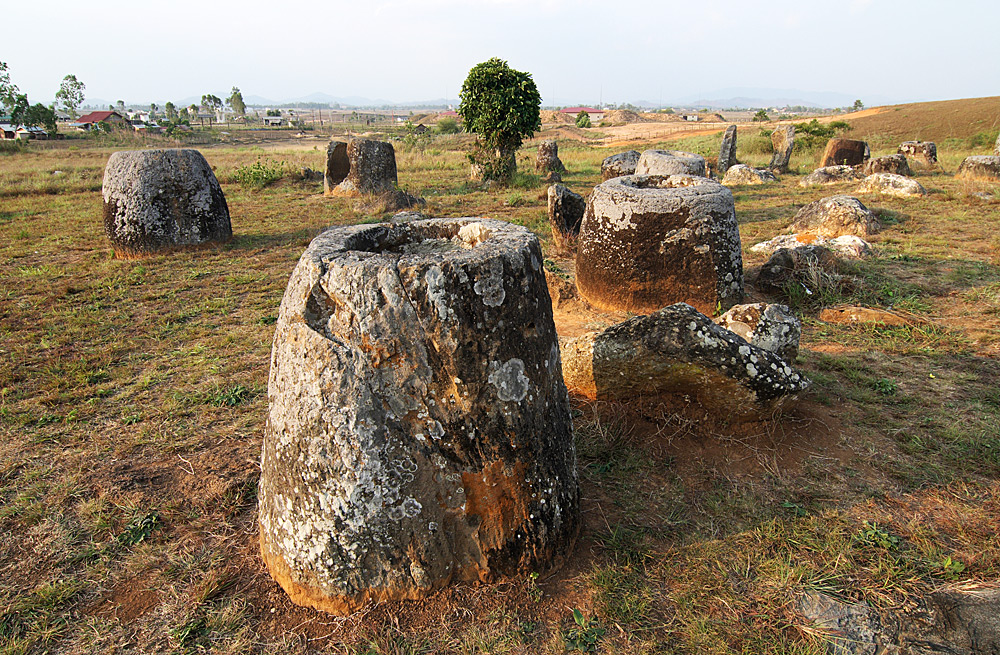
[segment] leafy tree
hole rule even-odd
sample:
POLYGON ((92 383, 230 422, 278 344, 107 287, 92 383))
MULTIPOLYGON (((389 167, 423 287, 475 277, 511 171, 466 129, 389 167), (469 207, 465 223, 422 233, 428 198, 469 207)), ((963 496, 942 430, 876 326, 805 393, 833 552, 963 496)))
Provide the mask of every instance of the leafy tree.
POLYGON ((245 115, 246 107, 240 90, 238 87, 234 86, 228 99, 227 98, 227 103, 237 115, 245 115))
POLYGON ((123 100, 117 100, 116 103, 116 109, 119 113, 124 115, 124 114, 126 110, 126 106, 123 100))
POLYGON ((853 109, 854 111, 858 111, 863 110, 864 106, 863 102, 859 99, 854 100, 853 109))
POLYGON ((64 77, 56 94, 55 98, 61 107, 73 118, 77 117, 77 109, 83 102, 85 98, 84 92, 85 88, 85 84, 77 79, 75 75, 69 74, 64 77))
POLYGON ((592 123, 588 112, 581 110, 578 114, 575 120, 576 126, 580 128, 588 128, 592 126, 592 123))
POLYGON ((156 113, 158 109, 158 107, 155 103, 151 103, 149 108, 150 118, 151 120, 156 118, 155 117, 156 113))
POLYGON ((201 102, 202 106, 214 112, 221 108, 223 104, 221 99, 211 94, 206 94, 202 96, 201 102))
POLYGON ((15 85, 12 94, 4 99, 4 106, 6 110, 10 115, 12 124, 16 126, 18 125, 25 124, 28 113, 30 109, 30 105, 26 94, 17 93, 18 89, 15 85))
MULTIPOLYGON (((53 135, 57 132, 56 115, 53 108, 38 103, 27 108, 24 112, 22 121, 25 126, 39 126, 43 127, 49 135, 53 135)), ((25 98, 26 104, 26 96, 21 96, 25 98)))
POLYGON ((12 113, 15 102, 20 92, 17 86, 11 83, 8 65, 4 62, 0 61, 0 104, 6 113, 12 113))
POLYGON ((765 109, 759 109, 753 117, 751 121, 758 122, 765 122, 769 120, 769 117, 765 109))
POLYGON ((445 117, 438 120, 436 127, 437 132, 441 134, 453 134, 459 132, 460 128, 455 118, 449 117, 445 117))
POLYGON ((178 119, 182 121, 189 119, 190 115, 189 108, 186 107, 181 109, 178 115, 178 119))
POLYGON ((506 181, 512 177, 516 169, 514 154, 525 138, 540 127, 540 95, 530 73, 521 72, 510 68, 506 62, 498 58, 492 58, 471 68, 460 92, 460 104, 458 112, 463 118, 465 130, 478 134, 476 151, 470 155, 471 162, 480 168, 483 179, 506 181))
POLYGON ((167 120, 174 121, 177 117, 177 110, 172 102, 169 101, 164 104, 164 109, 167 120))
POLYGON ((279 117, 281 116, 281 114, 280 110, 276 109, 268 109, 266 112, 266 116, 270 116, 279 117))

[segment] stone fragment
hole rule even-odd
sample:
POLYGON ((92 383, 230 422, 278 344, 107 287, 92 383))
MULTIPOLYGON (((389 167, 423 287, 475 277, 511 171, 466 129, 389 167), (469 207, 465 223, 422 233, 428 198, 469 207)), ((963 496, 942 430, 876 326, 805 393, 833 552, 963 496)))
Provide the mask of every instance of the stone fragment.
POLYGON ((856 193, 875 193, 899 197, 916 197, 926 195, 926 191, 920 183, 911 178, 889 173, 876 173, 865 178, 857 189, 856 193))
POLYGON ((600 332, 592 332, 567 341, 562 346, 563 370, 566 383, 572 392, 597 400, 631 400, 637 398, 693 397, 704 409, 725 414, 736 420, 760 420, 788 407, 811 382, 776 354, 748 343, 734 333, 719 326, 687 304, 676 303, 645 316, 635 317, 600 332))
POLYGON ((851 181, 857 181, 862 179, 862 177, 853 166, 841 165, 839 166, 830 166, 817 169, 800 180, 799 185, 803 187, 818 185, 832 184, 851 181))
POLYGON ((412 222, 418 220, 423 220, 428 218, 428 216, 419 211, 409 210, 404 210, 393 215, 389 220, 393 223, 401 223, 412 222))
POLYGON ((883 628, 877 612, 864 602, 852 603, 844 603, 824 593, 810 590, 799 595, 796 605, 798 612, 813 623, 812 629, 823 633, 826 638, 826 650, 829 655, 875 655, 879 652, 883 628))
POLYGON ((822 310, 819 315, 819 319, 827 323, 840 324, 871 323, 879 323, 894 326, 909 326, 916 325, 917 321, 900 313, 881 309, 857 306, 843 306, 845 307, 827 308, 822 310))
POLYGON ((727 170, 724 178, 721 183, 726 186, 749 185, 757 185, 776 182, 778 181, 774 173, 767 169, 755 169, 749 166, 742 164, 736 164, 727 170))
POLYGON ((771 254, 781 248, 795 248, 808 245, 820 246, 828 249, 842 257, 856 259, 870 256, 874 253, 870 243, 855 235, 844 235, 831 239, 811 233, 780 235, 766 241, 751 246, 749 251, 767 254, 771 254))
POLYGON ((296 266, 282 300, 274 338, 268 387, 269 413, 264 435, 259 492, 260 546, 270 573, 295 602, 341 615, 372 601, 421 598, 450 583, 545 570, 559 564, 569 554, 580 525, 576 459, 568 401, 538 240, 528 229, 500 221, 466 218, 331 228, 314 239, 296 266))
POLYGON ((688 175, 705 176, 707 171, 705 159, 700 155, 681 151, 669 150, 647 150, 642 153, 636 166, 635 175, 656 175, 660 176, 681 175, 688 175))
POLYGON ((535 172, 542 174, 549 172, 553 172, 560 174, 566 171, 565 167, 558 156, 558 143, 554 140, 543 140, 538 146, 535 164, 535 172))
POLYGON ((335 188, 348 177, 350 170, 350 161, 347 154, 347 143, 343 141, 331 141, 328 145, 326 163, 324 175, 324 191, 325 195, 332 195, 335 188))
POLYGON ((725 132, 720 149, 720 153, 717 166, 718 174, 725 175, 730 168, 738 163, 736 156, 737 144, 737 125, 730 125, 725 132))
POLYGON ((800 209, 794 218, 790 228, 791 232, 813 232, 818 235, 832 238, 848 234, 864 237, 872 236, 882 228, 873 213, 856 198, 845 195, 837 195, 818 200, 800 209))
POLYGON ((561 174, 555 171, 548 171, 542 178, 542 182, 548 184, 556 184, 561 182, 562 178, 561 174))
POLYGON ((576 243, 586 207, 586 201, 584 197, 575 193, 562 184, 556 184, 549 187, 547 192, 549 224, 552 230, 553 241, 558 249, 565 249, 570 248, 576 243))
POLYGON ((779 304, 754 303, 734 306, 714 320, 718 325, 738 335, 752 345, 776 354, 791 363, 797 357, 801 333, 801 322, 787 306, 779 304))
MULTIPOLYGON (((390 143, 367 139, 354 138, 349 140, 344 148, 349 164, 349 170, 345 178, 328 191, 328 195, 344 197, 355 197, 368 194, 376 195, 396 190, 398 182, 394 148, 390 143)), ((335 170, 342 171, 343 160, 338 150, 337 142, 332 142, 333 152, 328 147, 328 166, 327 177, 332 180, 337 176, 332 174, 330 163, 332 157, 339 168, 335 170)))
POLYGON ((102 188, 104 228, 117 258, 127 259, 144 257, 161 250, 225 242, 232 238, 231 222, 226 200, 212 169, 199 151, 192 149, 118 151, 111 155, 105 169, 102 188))
POLYGON ((776 128, 771 135, 773 154, 772 159, 768 168, 777 173, 787 173, 789 170, 789 164, 791 155, 794 148, 795 127, 791 125, 776 128))
POLYGON ((971 588, 944 587, 936 590, 917 603, 917 611, 899 617, 900 628, 897 642, 902 648, 899 653, 907 652, 923 655, 942 653, 979 655, 1000 653, 1000 589, 987 587, 971 588))
POLYGON ((634 149, 605 158, 602 163, 602 181, 621 176, 634 174, 641 154, 634 149))
POLYGON ((1000 181, 1000 156, 970 156, 965 158, 961 164, 955 176, 962 179, 996 182, 1000 181))
POLYGON ((864 175, 868 176, 878 173, 888 173, 903 176, 908 176, 912 175, 906 156, 901 154, 897 154, 869 159, 864 163, 862 171, 864 175))
POLYGON ((898 153, 905 155, 915 168, 929 168, 936 165, 938 161, 936 143, 932 142, 912 141, 908 141, 901 144, 898 148, 898 153))
POLYGON ((733 196, 728 189, 707 178, 681 175, 667 177, 635 175, 613 178, 595 187, 589 199, 581 228, 576 265, 576 278, 580 297, 600 309, 647 313, 676 302, 686 302, 703 312, 713 314, 739 302, 743 295, 743 266, 733 196))
POLYGON ((835 254, 824 246, 806 245, 793 248, 778 248, 760 269, 755 283, 758 289, 772 293, 784 293, 789 284, 802 284, 808 291, 810 286, 816 286, 821 273, 829 273, 835 270, 837 261, 835 254))
POLYGON ((840 138, 832 138, 828 142, 821 159, 820 168, 839 165, 858 166, 865 162, 868 149, 866 142, 859 140, 840 138))

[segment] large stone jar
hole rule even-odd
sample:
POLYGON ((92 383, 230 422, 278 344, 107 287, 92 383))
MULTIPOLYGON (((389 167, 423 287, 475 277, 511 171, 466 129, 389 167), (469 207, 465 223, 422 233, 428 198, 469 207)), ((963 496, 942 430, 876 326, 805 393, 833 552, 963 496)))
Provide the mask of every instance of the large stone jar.
POLYGON ((488 580, 500 575, 549 569, 568 555, 580 525, 576 460, 567 395, 539 243, 529 230, 500 221, 466 218, 332 228, 314 239, 294 270, 282 301, 273 344, 259 498, 261 552, 270 571, 294 602, 339 614, 351 612, 370 600, 418 599, 453 581, 488 580))
POLYGON ((225 242, 231 239, 232 233, 229 211, 223 192, 211 168, 201 153, 193 149, 118 151, 111 155, 105 169, 102 188, 104 228, 117 257, 127 259, 148 256, 158 251, 197 246, 213 242, 225 242))
POLYGON ((677 302, 686 302, 707 315, 723 311, 743 300, 743 273, 741 247, 732 193, 726 188, 707 178, 682 175, 664 177, 635 175, 614 178, 598 185, 591 194, 581 228, 576 266, 578 291, 585 300, 599 309, 648 313, 677 302))

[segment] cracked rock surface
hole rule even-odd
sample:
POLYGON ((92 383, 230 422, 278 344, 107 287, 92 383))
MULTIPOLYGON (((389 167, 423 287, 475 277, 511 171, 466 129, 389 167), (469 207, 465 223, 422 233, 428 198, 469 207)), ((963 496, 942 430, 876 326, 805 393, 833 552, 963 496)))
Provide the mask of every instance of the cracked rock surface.
POLYGON ((453 581, 488 580, 501 575, 550 569, 570 552, 580 524, 576 459, 568 402, 539 243, 528 229, 498 221, 465 217, 333 228, 314 238, 293 272, 281 305, 273 344, 259 497, 260 547, 270 572, 296 603, 344 615, 372 600, 420 598, 453 581))
POLYGON ((678 175, 706 176, 706 160, 700 155, 687 152, 672 150, 646 150, 641 154, 635 169, 635 175, 657 175, 661 176, 678 175))
POLYGON ((721 327, 689 305, 678 303, 644 316, 632 318, 600 332, 592 332, 568 341, 562 347, 566 384, 575 393, 598 400, 624 400, 639 397, 694 396, 703 407, 726 412, 736 420, 759 420, 789 406, 811 382, 775 353, 753 345, 734 333, 721 327))
POLYGON ((637 164, 641 155, 637 150, 630 150, 605 158, 602 163, 602 181, 621 176, 635 174, 637 164))

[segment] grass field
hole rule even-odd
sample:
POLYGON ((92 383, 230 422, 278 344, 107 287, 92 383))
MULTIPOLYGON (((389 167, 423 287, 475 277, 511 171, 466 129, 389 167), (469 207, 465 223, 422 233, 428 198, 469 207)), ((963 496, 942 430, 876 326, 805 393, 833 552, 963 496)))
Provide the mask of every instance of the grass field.
MULTIPOLYGON (((1000 564, 1000 187, 933 172, 917 176, 929 195, 912 200, 861 196, 887 226, 874 240, 879 256, 840 269, 844 283, 811 297, 787 298, 805 322, 799 365, 815 385, 794 413, 748 430, 720 431, 650 407, 574 401, 586 525, 572 561, 554 574, 455 587, 426 601, 379 605, 352 617, 336 618, 292 605, 267 574, 257 552, 256 489, 272 331, 288 275, 311 238, 330 225, 380 220, 342 199, 325 199, 320 184, 295 179, 300 166, 323 169, 325 144, 259 148, 203 147, 227 195, 235 237, 225 246, 130 261, 114 260, 101 225, 101 178, 110 147, 0 155, 0 618, 0 653, 432 653, 559 653, 571 649, 609 653, 822 653, 825 638, 793 610, 796 595, 812 588, 889 610, 942 584, 998 582, 1000 564), (904 309, 918 320, 906 327, 838 326, 817 320, 819 308, 843 302, 904 309), (281 177, 262 189, 239 185, 241 168, 259 161, 281 177)), ((551 269, 570 270, 570 262, 552 250, 545 215, 545 185, 526 173, 510 188, 487 190, 468 182, 463 137, 438 137, 396 145, 401 187, 426 198, 428 216, 488 216, 527 225, 542 237, 551 269)), ((749 281, 762 260, 746 248, 783 231, 799 207, 820 197, 853 191, 853 184, 801 189, 798 176, 816 166, 818 150, 795 154, 792 173, 773 186, 734 188, 749 281)), ((606 150, 566 141, 560 149, 570 188, 585 194, 598 182, 606 150)), ((989 151, 963 142, 938 145, 944 171, 954 171, 964 156, 989 151)), ((655 145, 717 153, 721 134, 655 145)), ((895 152, 895 141, 922 136, 915 132, 873 140, 875 155, 895 152)), ((519 168, 530 171, 531 145, 519 154, 519 168)), ((770 156, 761 151, 744 158, 763 164, 770 156)), ((750 300, 768 299, 750 286, 750 300)))

